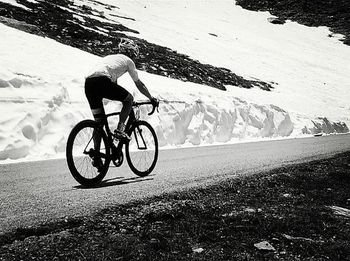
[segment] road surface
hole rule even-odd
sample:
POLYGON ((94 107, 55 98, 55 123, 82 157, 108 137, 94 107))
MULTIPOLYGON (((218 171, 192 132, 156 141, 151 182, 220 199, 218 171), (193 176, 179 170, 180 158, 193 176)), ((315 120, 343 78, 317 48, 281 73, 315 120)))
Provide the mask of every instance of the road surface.
POLYGON ((76 217, 92 214, 108 206, 125 203, 133 200, 200 185, 207 185, 223 179, 252 174, 291 164, 329 157, 337 153, 350 150, 350 135, 335 135, 331 136, 269 141, 228 145, 165 150, 161 150, 156 168, 150 176, 143 178, 138 178, 129 170, 126 161, 121 168, 111 167, 105 179, 106 181, 100 187, 92 189, 81 188, 71 176, 64 159, 22 163, 14 164, 0 165, 1 200, 0 205, 0 234, 8 232, 22 226, 34 226, 46 222, 51 222, 57 219, 76 217))

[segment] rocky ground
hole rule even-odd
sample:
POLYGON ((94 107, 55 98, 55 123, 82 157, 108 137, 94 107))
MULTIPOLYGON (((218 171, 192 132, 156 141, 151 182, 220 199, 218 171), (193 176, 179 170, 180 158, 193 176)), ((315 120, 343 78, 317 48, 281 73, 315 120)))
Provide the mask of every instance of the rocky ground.
POLYGON ((350 151, 324 160, 280 168, 267 173, 259 173, 253 176, 230 180, 208 187, 168 194, 129 204, 106 209, 95 215, 81 219, 67 220, 31 228, 22 228, 8 234, 0 236, 0 260, 218 260, 350 260, 350 151))
MULTIPOLYGON (((32 33, 49 37, 57 41, 100 56, 117 53, 117 45, 121 37, 125 37, 124 32, 132 32, 137 34, 137 31, 122 25, 125 19, 135 19, 131 17, 114 16, 120 24, 104 22, 99 21, 98 18, 108 19, 102 12, 85 5, 80 6, 74 5, 73 1, 64 0, 38 1, 36 4, 25 0, 17 0, 17 2, 31 9, 29 11, 19 7, 0 2, 0 22, 1 22, 32 33), (85 14, 94 15, 97 19, 94 19, 84 16, 84 23, 79 19, 79 15, 87 15, 85 14)), ((237 75, 228 69, 215 67, 208 64, 203 64, 196 60, 191 59, 189 56, 182 54, 168 48, 151 43, 139 38, 128 36, 137 42, 140 47, 140 57, 136 64, 139 69, 152 73, 177 79, 203 84, 223 90, 225 90, 225 85, 234 85, 245 88, 251 88, 255 86, 265 90, 270 90, 273 88, 272 83, 245 79, 237 75)), ((86 0, 107 10, 118 9, 118 6, 108 5, 92 0, 86 0)))

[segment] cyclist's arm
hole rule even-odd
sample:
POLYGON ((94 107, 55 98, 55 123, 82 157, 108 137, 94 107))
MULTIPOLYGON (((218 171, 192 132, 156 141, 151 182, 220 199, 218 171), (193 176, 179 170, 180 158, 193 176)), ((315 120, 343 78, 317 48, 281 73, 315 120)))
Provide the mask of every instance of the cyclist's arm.
POLYGON ((141 80, 139 79, 135 64, 134 63, 130 58, 128 61, 128 71, 135 84, 139 91, 149 99, 152 100, 153 98, 151 94, 149 92, 147 88, 141 80))
POLYGON ((150 99, 151 101, 152 97, 147 88, 141 80, 137 80, 136 82, 135 80, 135 84, 139 91, 149 99, 150 99))

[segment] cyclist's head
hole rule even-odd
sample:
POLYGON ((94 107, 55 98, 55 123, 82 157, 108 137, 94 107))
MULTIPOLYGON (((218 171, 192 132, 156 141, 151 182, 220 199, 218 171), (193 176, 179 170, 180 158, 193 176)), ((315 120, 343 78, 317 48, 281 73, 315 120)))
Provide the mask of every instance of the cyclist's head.
POLYGON ((138 57, 139 53, 139 48, 135 42, 134 41, 127 38, 121 38, 121 40, 119 44, 118 43, 119 52, 128 56, 129 57, 133 59, 138 57))

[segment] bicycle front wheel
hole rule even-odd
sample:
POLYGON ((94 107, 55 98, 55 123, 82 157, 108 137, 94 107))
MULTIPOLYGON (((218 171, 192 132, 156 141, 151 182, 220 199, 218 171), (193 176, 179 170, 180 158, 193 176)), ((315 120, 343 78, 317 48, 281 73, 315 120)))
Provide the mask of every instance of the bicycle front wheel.
POLYGON ((151 125, 147 122, 143 121, 135 121, 132 125, 128 132, 128 133, 131 138, 130 142, 126 143, 125 152, 128 164, 131 170, 137 175, 143 177, 149 175, 153 170, 156 164, 158 156, 158 142, 157 137, 154 130, 151 125))
POLYGON ((110 161, 110 148, 109 148, 106 135, 102 128, 93 120, 84 120, 76 125, 72 130, 68 138, 66 152, 67 163, 73 177, 82 185, 88 187, 92 187, 99 184, 105 176, 108 170, 110 161))

